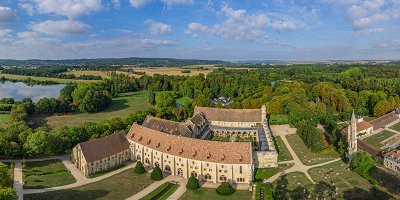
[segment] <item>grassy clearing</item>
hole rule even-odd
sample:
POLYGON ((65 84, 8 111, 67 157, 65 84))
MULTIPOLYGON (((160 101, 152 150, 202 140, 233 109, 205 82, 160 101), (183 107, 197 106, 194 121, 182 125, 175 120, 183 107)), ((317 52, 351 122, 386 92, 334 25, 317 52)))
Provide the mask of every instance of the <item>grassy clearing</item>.
POLYGON ((267 179, 280 172, 293 166, 293 164, 281 164, 277 166, 279 167, 269 168, 256 168, 255 171, 255 182, 261 182, 265 179, 267 179))
POLYGON ((139 192, 155 181, 150 179, 150 174, 146 173, 141 175, 134 174, 133 169, 128 169, 115 175, 97 182, 70 189, 48 192, 44 193, 24 195, 24 199, 29 200, 51 200, 55 199, 59 200, 88 199, 99 199, 106 200, 110 199, 117 200, 122 200, 127 198, 139 192))
POLYGON ((102 71, 96 71, 92 70, 89 70, 85 71, 71 71, 63 73, 64 74, 73 74, 77 77, 81 76, 82 75, 86 75, 101 76, 103 78, 110 78, 110 76, 106 73, 108 72, 102 71))
POLYGON ((273 195, 272 197, 273 190, 272 185, 268 185, 260 183, 256 183, 255 199, 258 200, 273 200, 273 195), (264 199, 261 199, 260 195, 261 189, 263 190, 264 194, 264 199))
POLYGON ((306 177, 304 173, 300 172, 293 172, 282 176, 272 183, 274 187, 274 188, 279 187, 286 187, 286 190, 290 192, 294 191, 297 187, 301 186, 306 188, 308 189, 312 188, 313 185, 311 181, 306 177))
POLYGON ((141 200, 152 200, 152 198, 153 198, 165 189, 167 189, 169 185, 171 187, 158 198, 157 199, 159 200, 166 199, 175 192, 179 185, 170 183, 171 182, 165 182, 160 186, 145 196, 146 197, 141 198, 141 200))
POLYGON ((364 140, 363 141, 379 149, 383 144, 381 144, 382 141, 396 134, 394 133, 386 130, 379 133, 369 137, 364 140))
POLYGON ((333 160, 340 157, 340 155, 332 148, 328 148, 318 153, 314 153, 309 149, 307 147, 301 139, 297 134, 289 134, 291 135, 286 135, 286 138, 293 149, 301 161, 304 165, 313 165, 333 160))
POLYGON ((9 114, 0 114, 0 128, 6 128, 7 124, 7 121, 9 117, 9 114))
POLYGON ((400 123, 398 123, 390 127, 392 129, 400 132, 400 123))
MULTIPOLYGON (((342 161, 331 163, 326 165, 308 170, 308 172, 311 176, 315 182, 323 181, 329 183, 333 182, 338 189, 338 193, 341 194, 345 192, 352 191, 356 187, 363 189, 368 191, 372 186, 368 181, 353 171, 347 170, 348 166, 342 161)), ((355 199, 357 197, 361 198, 364 196, 356 196, 362 194, 353 194, 355 199)))
POLYGON ((187 190, 180 198, 180 200, 248 200, 252 199, 252 192, 248 191, 237 191, 233 194, 228 196, 223 196, 219 195, 216 193, 216 189, 202 188, 200 188, 196 190, 187 190))
POLYGON ((24 183, 24 188, 28 189, 32 189, 45 188, 66 185, 71 184, 77 181, 75 179, 60 160, 48 160, 50 161, 32 162, 27 162, 24 170, 23 177, 24 183))
POLYGON ((64 125, 67 126, 77 126, 82 124, 85 122, 99 122, 104 120, 108 120, 115 117, 124 118, 128 117, 132 113, 154 107, 148 102, 148 91, 140 91, 136 92, 121 94, 119 98, 114 98, 111 105, 103 111, 95 113, 78 113, 63 115, 33 115, 32 120, 34 120, 37 125, 47 125, 51 129, 64 125))
POLYGON ((269 124, 272 125, 282 125, 290 123, 288 121, 288 119, 286 115, 271 115, 269 118, 269 124))
POLYGON ((176 103, 180 105, 188 104, 192 103, 193 99, 188 97, 181 97, 183 98, 176 99, 176 103))
POLYGON ((81 82, 94 82, 99 80, 83 80, 67 79, 51 78, 43 77, 27 76, 10 74, 6 74, 0 73, 0 77, 4 77, 8 79, 22 81, 28 78, 31 78, 32 80, 43 81, 53 81, 59 83, 63 83, 76 82, 80 83, 81 82))
POLYGON ((211 69, 204 70, 190 69, 190 73, 182 73, 183 70, 187 70, 187 69, 176 67, 150 67, 148 68, 134 68, 133 70, 137 72, 144 72, 148 75, 150 76, 154 76, 156 74, 174 76, 194 76, 199 74, 203 74, 207 75, 207 74, 212 72, 213 71, 212 67, 211 69))
POLYGON ((287 147, 284 143, 281 137, 279 136, 273 136, 275 143, 276 149, 277 147, 278 157, 278 161, 286 161, 293 160, 293 158, 287 147))

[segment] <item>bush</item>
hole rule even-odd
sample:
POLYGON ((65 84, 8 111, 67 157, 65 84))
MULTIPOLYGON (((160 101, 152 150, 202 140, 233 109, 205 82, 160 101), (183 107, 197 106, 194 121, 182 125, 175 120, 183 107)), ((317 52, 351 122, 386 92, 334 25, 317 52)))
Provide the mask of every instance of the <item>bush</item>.
POLYGON ((145 173, 145 169, 142 163, 140 162, 142 161, 138 161, 136 164, 135 169, 134 167, 134 172, 137 174, 141 174, 145 173))
POLYGON ((216 190, 217 194, 222 195, 230 195, 234 193, 235 191, 235 189, 227 182, 222 182, 220 186, 219 185, 217 189, 216 190))
POLYGON ((190 190, 195 190, 199 188, 199 186, 200 188, 199 183, 196 177, 192 176, 188 179, 187 185, 186 183, 186 188, 190 190))
POLYGON ((17 200, 18 198, 16 192, 11 188, 0 188, 0 199, 3 200, 17 200))
POLYGON ((156 166, 151 173, 151 179, 157 181, 161 180, 163 179, 163 175, 161 169, 157 166, 156 166))

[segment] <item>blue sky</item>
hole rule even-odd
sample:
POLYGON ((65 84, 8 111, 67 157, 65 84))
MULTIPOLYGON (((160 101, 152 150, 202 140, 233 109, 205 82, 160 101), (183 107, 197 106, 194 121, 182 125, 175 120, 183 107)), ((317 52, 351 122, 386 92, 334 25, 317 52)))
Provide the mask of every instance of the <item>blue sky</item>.
POLYGON ((400 0, 266 0, 262 1, 250 0, 228 0, 224 1, 210 0, 0 0, 0 58, 25 59, 44 59, 97 58, 104 57, 160 57, 231 60, 345 60, 378 59, 400 59, 400 0))

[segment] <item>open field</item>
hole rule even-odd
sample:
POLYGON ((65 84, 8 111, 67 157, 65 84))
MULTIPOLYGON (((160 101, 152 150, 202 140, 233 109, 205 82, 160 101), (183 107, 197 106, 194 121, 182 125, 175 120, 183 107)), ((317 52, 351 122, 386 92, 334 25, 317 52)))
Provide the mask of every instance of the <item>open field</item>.
POLYGON ((148 102, 148 95, 147 91, 140 91, 138 92, 134 92, 121 94, 119 98, 114 98, 110 106, 104 110, 96 113, 78 113, 62 115, 34 115, 31 119, 35 121, 37 125, 47 125, 51 129, 64 125, 67 126, 77 126, 82 124, 85 122, 99 122, 104 120, 108 120, 115 117, 124 118, 128 117, 132 113, 154 107, 148 102))
POLYGON ((333 148, 329 148, 325 150, 322 150, 322 152, 316 153, 313 152, 309 149, 307 147, 301 139, 297 134, 289 134, 291 135, 286 135, 286 138, 293 149, 301 161, 304 165, 313 165, 333 160, 340 157, 340 156, 333 148))
POLYGON ((106 73, 108 72, 103 71, 99 71, 89 70, 85 71, 85 70, 83 71, 71 71, 63 73, 64 74, 73 74, 77 77, 81 76, 82 75, 86 75, 101 76, 103 78, 110 78, 110 76, 106 73))
POLYGON ((350 192, 353 198, 359 198, 363 199, 362 193, 353 192, 355 187, 357 187, 368 191, 372 186, 368 181, 353 171, 347 170, 348 166, 342 161, 339 161, 332 163, 319 167, 308 170, 308 172, 316 183, 322 181, 330 184, 332 181, 338 189, 338 194, 348 193, 345 195, 350 195, 350 192))
POLYGON ((255 182, 261 182, 265 179, 267 179, 280 172, 293 166, 293 164, 279 164, 278 167, 270 168, 256 168, 255 171, 255 182))
POLYGON ((396 134, 394 133, 386 130, 379 133, 369 137, 363 140, 365 142, 377 148, 378 149, 382 146, 384 145, 380 143, 382 142, 382 141, 396 134))
POLYGON ((248 200, 252 199, 252 192, 248 191, 244 191, 238 190, 233 194, 228 196, 223 196, 219 195, 216 193, 216 189, 202 188, 200 188, 196 190, 187 190, 180 198, 180 200, 248 200))
POLYGON ((9 74, 4 74, 0 73, 0 77, 4 77, 8 79, 14 80, 18 80, 20 81, 24 80, 28 78, 31 78, 32 80, 43 81, 53 81, 59 83, 63 83, 76 82, 80 83, 81 82, 94 82, 99 80, 84 80, 66 79, 52 78, 42 77, 28 76, 9 74))
POLYGON ((7 119, 8 121, 9 114, 0 114, 0 128, 6 128, 7 124, 7 119))
POLYGON ((71 184, 77 181, 75 179, 60 160, 47 160, 49 161, 33 162, 27 162, 23 172, 24 188, 30 189, 37 188, 45 188, 66 185, 71 184))
POLYGON ((165 75, 169 75, 178 76, 176 75, 183 76, 194 76, 200 74, 205 74, 205 75, 212 72, 214 70, 212 69, 202 70, 192 69, 188 69, 176 67, 149 67, 147 68, 134 68, 133 71, 140 72, 144 72, 148 75, 150 76, 154 76, 156 74, 165 75), (190 70, 190 73, 182 73, 183 70, 190 70))
POLYGON ((106 200, 110 199, 115 200, 122 200, 127 198, 139 192, 155 181, 150 179, 150 174, 146 173, 141 175, 134 174, 133 169, 128 169, 115 175, 97 182, 70 189, 48 192, 44 193, 24 195, 24 199, 29 200, 52 200, 56 199, 59 200, 92 199, 101 199, 106 200))
POLYGON ((293 160, 293 158, 288 149, 282 140, 280 136, 272 136, 274 137, 275 145, 277 149, 278 153, 278 161, 286 161, 293 160))
POLYGON ((287 191, 294 191, 297 187, 301 186, 306 188, 308 189, 312 188, 313 185, 310 180, 306 177, 304 173, 300 172, 291 172, 293 173, 289 173, 282 176, 272 183, 274 185, 274 189, 276 189, 276 187, 285 187, 287 191))

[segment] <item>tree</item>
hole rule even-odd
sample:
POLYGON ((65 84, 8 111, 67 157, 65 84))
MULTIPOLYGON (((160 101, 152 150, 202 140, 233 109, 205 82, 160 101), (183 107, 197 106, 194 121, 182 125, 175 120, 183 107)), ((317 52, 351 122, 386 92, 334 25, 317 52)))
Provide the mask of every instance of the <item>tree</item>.
POLYGON ((196 177, 192 176, 188 179, 187 185, 186 183, 186 188, 190 190, 195 190, 199 188, 199 186, 200 188, 199 183, 196 177))
POLYGON ((137 174, 142 174, 146 172, 144 167, 141 161, 138 161, 136 164, 135 169, 134 167, 134 172, 137 174))
POLYGON ((18 198, 16 192, 11 188, 0 188, 0 199, 3 200, 17 200, 18 198))
POLYGON ((161 180, 163 179, 163 175, 161 170, 159 166, 157 166, 152 170, 151 175, 151 179, 157 181, 161 180))
POLYGON ((10 183, 10 177, 9 170, 8 166, 3 163, 0 162, 0 188, 4 187, 8 187, 10 183))
POLYGON ((156 96, 154 90, 150 89, 149 90, 149 103, 153 105, 156 103, 156 96))
POLYGON ((162 115, 163 117, 172 113, 172 111, 176 106, 175 100, 172 93, 167 91, 165 92, 161 92, 157 94, 156 101, 156 111, 162 115))
POLYGON ((323 136, 321 132, 318 128, 315 127, 307 121, 304 120, 300 122, 297 129, 297 133, 303 141, 307 147, 316 152, 321 151, 324 147, 323 140, 323 136))
POLYGON ((373 159, 368 153, 364 152, 359 152, 353 157, 350 164, 350 168, 365 178, 371 181, 373 180, 368 174, 369 170, 373 168, 375 165, 375 163, 373 159))
POLYGON ((219 185, 217 189, 216 190, 217 194, 222 195, 230 195, 234 193, 235 191, 235 189, 227 182, 222 182, 220 186, 219 185))

